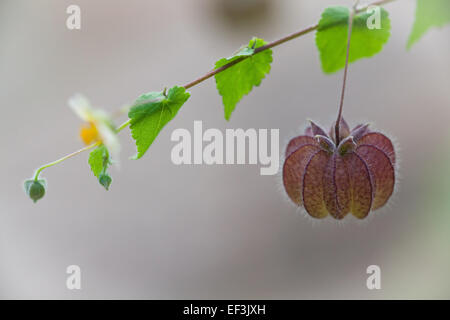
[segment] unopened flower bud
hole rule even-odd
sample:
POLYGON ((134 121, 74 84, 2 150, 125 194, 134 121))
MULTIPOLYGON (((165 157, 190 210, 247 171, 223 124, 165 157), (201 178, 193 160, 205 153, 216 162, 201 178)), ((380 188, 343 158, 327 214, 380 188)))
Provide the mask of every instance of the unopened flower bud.
POLYGON ((98 178, 100 184, 107 190, 109 190, 110 184, 111 186, 112 178, 106 173, 101 173, 98 178))
POLYGON ((27 194, 34 202, 35 203, 39 200, 44 197, 46 190, 46 181, 44 180, 36 180, 32 179, 34 180, 28 180, 24 182, 25 191, 27 194))

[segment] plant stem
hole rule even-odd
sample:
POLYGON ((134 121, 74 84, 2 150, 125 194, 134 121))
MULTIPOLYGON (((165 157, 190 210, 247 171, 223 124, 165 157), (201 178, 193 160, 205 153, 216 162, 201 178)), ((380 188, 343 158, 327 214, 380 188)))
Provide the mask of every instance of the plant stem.
MULTIPOLYGON (((93 144, 92 144, 81 149, 77 151, 63 157, 55 161, 42 166, 38 168, 35 174, 34 179, 36 180, 38 179, 41 172, 45 169, 51 167, 64 161, 72 157, 81 153, 89 150, 101 144, 101 142, 97 142, 93 144)), ((129 119, 126 121, 116 129, 117 133, 121 131, 129 125, 131 121, 131 119, 129 119)))
POLYGON ((335 126, 336 145, 339 145, 340 139, 340 124, 342 116, 343 107, 347 76, 348 70, 348 66, 350 46, 352 30, 353 22, 354 14, 355 16, 356 7, 359 1, 358 0, 350 11, 349 17, 348 28, 347 42, 346 53, 344 73, 343 78, 343 82, 339 107, 338 114, 335 126))
POLYGON ((294 39, 306 34, 310 33, 318 28, 318 24, 316 24, 307 28, 294 33, 260 47, 256 48, 253 54, 249 56, 244 56, 233 61, 219 68, 212 70, 203 76, 183 86, 186 90, 212 77, 217 74, 222 72, 229 68, 246 59, 256 54, 261 52, 272 48, 294 39))
MULTIPOLYGON (((195 86, 221 72, 222 72, 248 58, 263 51, 273 48, 287 42, 314 31, 318 29, 320 25, 316 24, 286 36, 260 47, 256 48, 253 55, 241 57, 219 68, 210 71, 199 78, 188 83, 183 86, 186 90, 195 86)), ((62 158, 38 168, 34 177, 37 181, 42 170, 60 163, 76 155, 89 150, 101 144, 101 142, 97 142, 68 155, 62 158)), ((351 27, 352 23, 349 23, 349 34, 347 48, 346 66, 345 67, 343 89, 341 99, 341 104, 339 109, 338 120, 335 127, 337 140, 338 142, 339 136, 338 134, 339 130, 339 124, 342 113, 342 109, 348 63, 348 51, 350 40, 351 27)), ((397 0, 379 0, 360 8, 355 7, 352 11, 351 16, 352 16, 351 21, 353 20, 353 15, 364 11, 371 6, 379 6, 397 0)), ((131 124, 131 119, 128 119, 115 130, 118 133, 131 124)), ((125 112, 126 108, 120 111, 125 112)))
MULTIPOLYGON (((188 83, 183 86, 186 90, 197 85, 202 82, 214 76, 215 75, 224 71, 242 61, 254 55, 266 50, 273 48, 291 40, 295 39, 318 29, 319 25, 316 24, 291 34, 280 39, 274 41, 263 46, 256 48, 254 54, 249 56, 244 56, 229 63, 219 68, 210 71, 204 75, 199 78, 188 83)), ((355 8, 353 13, 359 13, 364 11, 371 6, 377 6, 392 2, 397 0, 379 0, 364 6, 360 8, 355 8)))
POLYGON ((129 119, 126 121, 116 129, 117 134, 118 133, 128 126, 131 122, 131 119, 129 119))
POLYGON ((81 149, 77 151, 63 157, 55 161, 42 166, 36 170, 34 177, 35 181, 36 180, 38 179, 41 172, 45 169, 51 167, 64 161, 68 159, 85 151, 87 151, 101 144, 101 142, 97 142, 93 144, 92 144, 81 149))

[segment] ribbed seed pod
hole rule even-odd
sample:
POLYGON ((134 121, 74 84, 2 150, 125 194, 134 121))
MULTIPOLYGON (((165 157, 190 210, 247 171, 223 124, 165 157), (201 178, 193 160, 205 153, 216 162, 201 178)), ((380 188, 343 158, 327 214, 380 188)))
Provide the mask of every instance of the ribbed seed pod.
POLYGON ((335 137, 334 124, 328 135, 322 128, 311 121, 311 125, 306 129, 305 134, 291 139, 286 149, 285 160, 283 167, 283 183, 286 191, 291 200, 298 206, 303 206, 309 215, 315 218, 323 218, 330 215, 336 219, 342 219, 349 213, 360 219, 365 218, 370 212, 385 205, 393 193, 395 181, 395 154, 394 147, 390 139, 383 134, 369 130, 367 125, 358 125, 352 131, 342 117, 340 124, 338 145, 335 137))

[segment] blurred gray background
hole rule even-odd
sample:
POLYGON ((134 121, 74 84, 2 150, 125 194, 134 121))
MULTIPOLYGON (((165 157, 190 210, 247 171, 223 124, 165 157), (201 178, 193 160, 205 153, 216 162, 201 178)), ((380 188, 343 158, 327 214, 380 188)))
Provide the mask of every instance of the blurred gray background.
POLYGON ((259 166, 174 166, 170 159, 172 131, 177 128, 193 129, 193 120, 202 120, 204 128, 279 128, 281 143, 294 135, 309 117, 328 127, 337 111, 342 74, 324 75, 321 70, 313 33, 275 48, 271 74, 238 105, 229 122, 224 121, 222 105, 213 78, 191 89, 192 97, 174 120, 166 126, 144 158, 138 161, 127 160, 136 151, 128 130, 120 135, 123 148, 120 170, 112 168, 113 186, 107 193, 90 173, 85 153, 43 173, 49 184, 46 197, 34 205, 21 190, 23 181, 32 176, 35 168, 82 147, 77 135, 80 121, 67 106, 67 99, 76 92, 83 93, 97 106, 113 112, 142 93, 188 82, 210 70, 217 58, 228 56, 255 35, 270 41, 318 22, 322 10, 329 5, 352 5, 353 1, 278 0, 226 1, 199 0, 177 1, 0 0, 0 99, 2 120, 0 127, 0 298, 61 298, 214 299, 415 298, 450 298, 450 207, 447 189, 439 184, 450 179, 449 156, 450 84, 450 27, 432 30, 408 52, 405 48, 414 17, 415 3, 411 0, 399 0, 386 6, 392 19, 392 36, 380 55, 351 64, 344 114, 352 126, 362 120, 372 121, 374 127, 391 134, 398 143, 401 159, 399 188, 390 206, 361 222, 349 217, 340 225, 331 219, 316 222, 301 215, 286 199, 278 176, 259 176, 259 166), (76 264, 82 268, 82 291, 69 291, 66 287, 66 266, 76 264), (80 32, 66 29, 66 7, 78 3, 82 12, 82 26, 80 32), (382 290, 366 289, 366 268, 373 263, 381 267, 382 290))

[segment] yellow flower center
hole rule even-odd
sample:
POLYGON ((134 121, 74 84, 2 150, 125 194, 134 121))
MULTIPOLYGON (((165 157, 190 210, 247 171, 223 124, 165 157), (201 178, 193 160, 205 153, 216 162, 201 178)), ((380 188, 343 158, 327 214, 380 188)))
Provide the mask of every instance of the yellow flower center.
POLYGON ((80 137, 85 144, 88 145, 94 142, 96 142, 100 140, 99 134, 97 129, 94 123, 90 122, 82 125, 80 129, 80 137))

